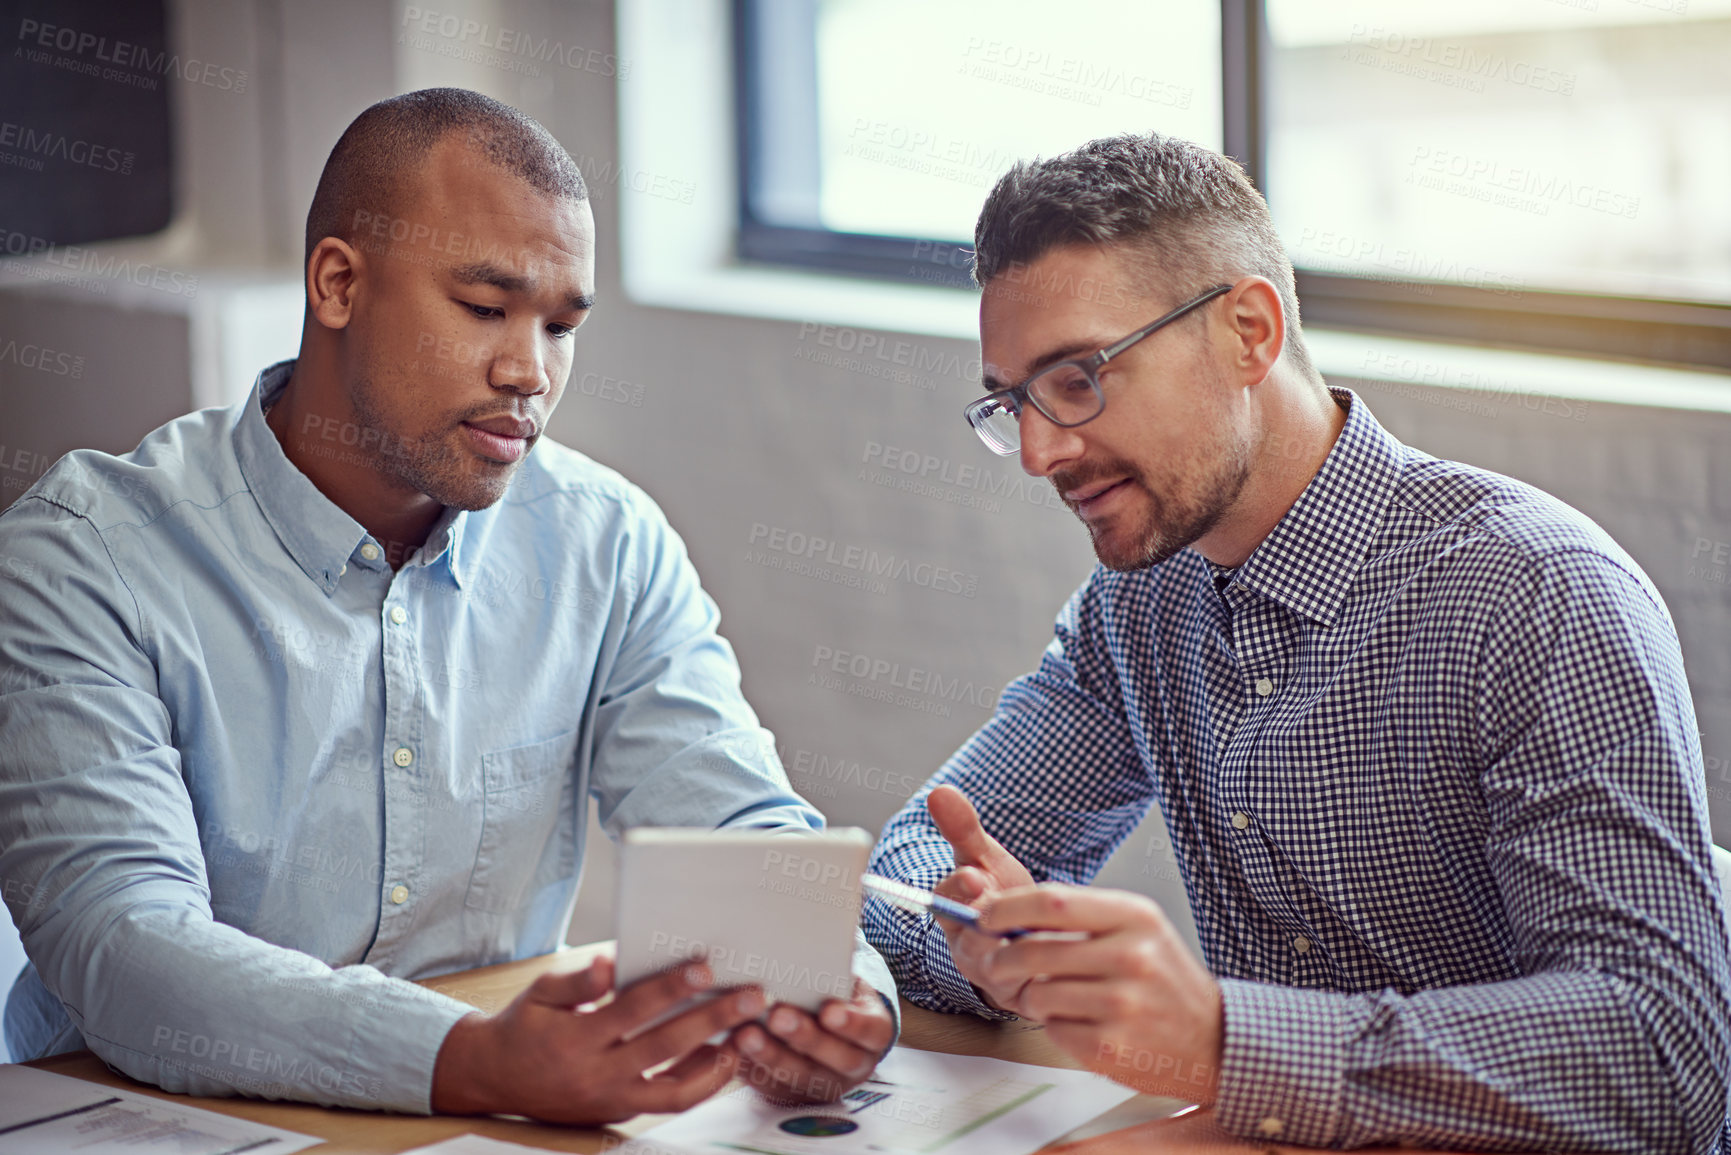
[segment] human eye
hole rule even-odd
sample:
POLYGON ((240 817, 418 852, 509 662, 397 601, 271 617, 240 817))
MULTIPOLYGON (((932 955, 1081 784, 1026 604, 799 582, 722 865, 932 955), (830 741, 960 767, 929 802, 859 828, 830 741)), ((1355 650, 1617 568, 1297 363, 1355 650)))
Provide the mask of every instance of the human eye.
POLYGON ((1038 389, 1042 396, 1057 400, 1073 400, 1092 395, 1093 385, 1087 374, 1075 363, 1062 363, 1042 373, 1030 387, 1038 389))

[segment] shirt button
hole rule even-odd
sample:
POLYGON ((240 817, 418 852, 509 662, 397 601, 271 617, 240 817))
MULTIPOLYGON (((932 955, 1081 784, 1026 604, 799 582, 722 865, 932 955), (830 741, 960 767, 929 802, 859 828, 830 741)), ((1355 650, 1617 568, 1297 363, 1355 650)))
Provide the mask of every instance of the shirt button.
POLYGON ((1250 817, 1245 813, 1241 811, 1232 813, 1230 820, 1234 828, 1241 830, 1246 829, 1250 824, 1250 817))
POLYGON ((1258 696, 1265 697, 1271 694, 1274 689, 1274 683, 1269 679, 1265 677, 1258 680, 1255 684, 1255 691, 1258 696))
POLYGON ((396 766, 405 768, 411 765, 414 759, 413 751, 406 747, 399 747, 394 752, 392 758, 396 766))
POLYGON ((340 568, 338 572, 338 576, 346 575, 347 566, 345 562, 340 568))
POLYGON ((1310 950, 1312 945, 1310 940, 1304 936, 1297 936, 1292 941, 1292 947, 1298 954, 1302 955, 1307 954, 1310 950))
POLYGON ((406 612, 401 606, 391 608, 389 615, 390 619, 394 624, 401 625, 405 623, 408 616, 406 612))
POLYGON ((1276 1117, 1271 1116, 1263 1118, 1258 1125, 1259 1132, 1263 1135, 1272 1138, 1281 1134, 1285 1128, 1282 1120, 1276 1117))
POLYGON ((361 545, 359 552, 364 560, 371 561, 375 561, 379 558, 380 554, 378 547, 370 542, 361 545))
POLYGON ((409 894, 408 888, 402 884, 398 884, 393 887, 389 893, 389 899, 394 904, 400 905, 406 902, 409 894))

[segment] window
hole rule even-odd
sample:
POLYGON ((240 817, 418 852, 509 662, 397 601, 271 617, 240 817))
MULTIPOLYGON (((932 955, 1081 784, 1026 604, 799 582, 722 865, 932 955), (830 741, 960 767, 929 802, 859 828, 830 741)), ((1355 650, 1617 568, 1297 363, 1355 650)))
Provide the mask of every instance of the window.
POLYGON ((1731 369, 1731 213, 1723 207, 1731 162, 1731 0, 1172 0, 1157 5, 1077 0, 1065 5, 954 0, 735 0, 741 155, 740 258, 912 281, 966 286, 971 227, 987 189, 1013 159, 1062 151, 1094 136, 1152 129, 1189 138, 1239 157, 1266 195, 1295 263, 1306 321, 1327 326, 1731 369))
POLYGON ((740 256, 932 283, 969 286, 967 243, 982 200, 998 176, 1017 158, 1063 151, 1090 137, 1153 128, 1221 147, 1220 0, 1162 0, 1162 4, 1081 2, 1069 4, 1059 22, 1048 3, 1005 0, 741 0, 736 5, 742 170, 740 256))

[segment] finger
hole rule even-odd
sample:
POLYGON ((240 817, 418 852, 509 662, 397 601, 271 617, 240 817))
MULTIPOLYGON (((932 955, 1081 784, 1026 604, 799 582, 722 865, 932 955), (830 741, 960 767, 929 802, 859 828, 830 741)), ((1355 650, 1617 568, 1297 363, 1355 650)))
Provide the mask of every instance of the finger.
POLYGON ((760 1093, 773 1100, 803 1102, 828 1102, 836 1099, 859 1080, 846 1076, 800 1053, 766 1031, 758 1024, 748 1024, 735 1033, 735 1039, 741 1053, 745 1080, 760 1093))
MULTIPOLYGON (((982 899, 997 889, 990 876, 978 868, 969 866, 952 873, 939 882, 934 889, 934 893, 974 907, 982 899)), ((968 925, 934 911, 932 913, 938 925, 952 941, 968 925)))
POLYGON ((825 1003, 818 1016, 819 1024, 827 1031, 881 1057, 894 1038, 894 1021, 883 999, 874 988, 857 980, 858 984, 853 1001, 846 1003, 832 999, 825 1003))
POLYGON ((944 877, 933 889, 934 893, 971 905, 996 888, 992 878, 986 871, 974 866, 964 866, 944 877))
POLYGON ((684 1111, 708 1098, 727 1084, 739 1070, 739 1061, 730 1051, 710 1046, 699 1048, 652 1079, 642 1080, 637 1086, 629 1086, 622 1096, 633 1112, 672 1113, 684 1111))
POLYGON ((692 962, 674 966, 638 981, 618 993, 611 1005, 596 1013, 594 1023, 595 1028, 610 1031, 613 1038, 621 1036, 694 994, 712 988, 713 974, 704 962, 692 962))
POLYGON ((1018 928, 1038 930, 1064 930, 1106 933, 1131 924, 1156 925, 1165 921, 1157 905, 1143 896, 1124 891, 1102 890, 1056 883, 1047 883, 1004 891, 994 896, 982 911, 981 930, 990 932, 1018 928))
POLYGON ((784 1046, 844 1077, 857 1080, 865 1077, 876 1064, 878 1053, 826 1029, 812 1016, 789 1005, 773 1008, 768 1018, 767 1028, 784 1046))
POLYGON ((942 836, 951 844, 958 866, 979 864, 988 866, 994 857, 1010 857, 985 830, 972 803, 959 789, 949 785, 940 785, 930 792, 926 800, 927 809, 942 836))
POLYGON ((668 1060, 683 1056, 697 1048, 713 1035, 730 1030, 760 1015, 766 1006, 762 992, 753 986, 725 993, 641 1034, 619 1049, 619 1059, 636 1071, 644 1071, 668 1060))
POLYGON ((1066 939, 1030 936, 1002 943, 980 959, 982 970, 997 984, 1019 983, 1037 975, 1058 979, 1152 978, 1159 973, 1158 950, 1146 935, 1120 932, 1100 936, 1066 939))
POLYGON ((557 1007, 574 1007, 593 1002, 605 996, 612 987, 613 969, 611 960, 600 959, 577 971, 545 973, 535 980, 529 988, 530 998, 536 1002, 557 1007))
POLYGON ((1143 1002, 1126 982, 1093 980, 1054 979, 1030 983, 1020 996, 1019 1002, 1023 1016, 1044 1023, 1092 1024, 1098 1026, 1121 1023, 1135 1013, 1135 1008, 1143 1002))

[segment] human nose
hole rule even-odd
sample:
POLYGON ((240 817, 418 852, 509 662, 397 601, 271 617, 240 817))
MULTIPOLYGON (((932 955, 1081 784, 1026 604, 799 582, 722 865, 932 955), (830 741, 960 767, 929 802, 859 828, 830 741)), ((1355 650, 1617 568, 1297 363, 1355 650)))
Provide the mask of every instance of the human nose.
POLYGON ((1049 476, 1064 464, 1080 456, 1082 451, 1082 439, 1076 428, 1068 428, 1055 424, 1033 404, 1023 405, 1018 417, 1021 465, 1025 473, 1039 477, 1049 476))
POLYGON ((550 376, 547 362, 536 331, 526 327, 516 328, 495 354, 489 372, 489 384, 496 388, 507 389, 525 396, 532 396, 548 392, 550 388, 550 376))

